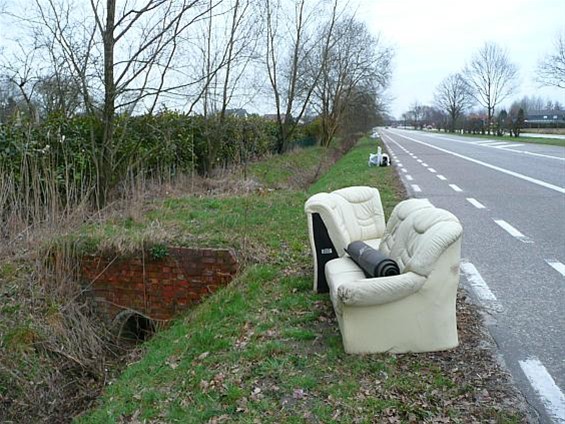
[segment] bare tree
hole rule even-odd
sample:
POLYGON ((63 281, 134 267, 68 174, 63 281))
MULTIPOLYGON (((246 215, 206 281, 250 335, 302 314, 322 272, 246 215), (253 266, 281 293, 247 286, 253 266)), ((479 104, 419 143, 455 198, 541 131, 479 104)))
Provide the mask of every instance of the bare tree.
POLYGON ((321 119, 321 144, 328 146, 337 133, 347 108, 354 102, 361 93, 369 93, 380 94, 388 85, 391 73, 392 50, 384 45, 379 38, 371 34, 365 24, 352 17, 346 17, 337 22, 327 44, 318 51, 317 62, 310 62, 303 75, 316 75, 317 68, 322 70, 318 83, 314 87, 313 107, 319 112, 321 119))
POLYGON ((309 105, 313 93, 320 80, 327 56, 321 56, 318 68, 309 73, 309 78, 304 78, 302 71, 312 61, 318 47, 323 46, 322 50, 327 53, 338 15, 340 0, 332 0, 332 6, 325 22, 320 17, 325 9, 321 2, 309 2, 305 0, 293 0, 291 12, 287 10, 288 3, 283 4, 278 0, 265 0, 266 39, 265 62, 275 104, 278 129, 278 141, 277 150, 281 152, 285 151, 292 136, 309 105), (321 20, 326 32, 315 32, 321 20))
POLYGON ((450 118, 450 131, 454 133, 456 122, 468 107, 472 106, 473 100, 468 86, 461 75, 457 73, 450 75, 444 79, 436 89, 435 98, 435 103, 437 107, 446 112, 450 118))
POLYGON ((506 99, 510 95, 514 89, 518 73, 517 68, 509 59, 505 51, 495 43, 488 42, 472 57, 471 62, 465 67, 464 72, 465 79, 470 89, 471 93, 475 100, 487 109, 488 129, 489 134, 496 106, 506 99))
POLYGON ((553 54, 548 54, 538 63, 536 80, 542 85, 549 86, 553 86, 565 89, 565 31, 562 31, 556 38, 554 45, 555 50, 553 54))

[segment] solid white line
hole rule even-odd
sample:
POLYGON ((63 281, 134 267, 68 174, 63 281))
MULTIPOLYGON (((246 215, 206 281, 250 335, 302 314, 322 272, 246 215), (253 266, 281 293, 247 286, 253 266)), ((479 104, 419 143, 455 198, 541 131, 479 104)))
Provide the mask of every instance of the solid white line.
POLYGON ((494 222, 507 232, 512 236, 518 239, 523 242, 528 243, 533 243, 533 241, 518 230, 504 220, 500 220, 494 219, 494 222))
POLYGON ((422 191, 420 187, 418 185, 414 184, 411 185, 411 186, 414 192, 420 192, 422 191))
POLYGON ((513 146, 513 143, 506 143, 498 145, 494 146, 490 146, 498 149, 504 149, 506 147, 513 146))
POLYGON ((477 296, 481 301, 486 302, 497 302, 497 298, 492 292, 476 268, 471 262, 461 261, 460 266, 460 270, 465 276, 470 285, 477 296))
POLYGON ((435 169, 430 167, 430 168, 427 169, 432 173, 436 173, 436 170, 435 169))
POLYGON ((406 176, 405 176, 408 181, 413 181, 413 177, 412 176, 407 174, 406 176))
POLYGON ((454 184, 449 184, 449 185, 454 191, 458 192, 462 192, 463 190, 461 188, 454 184))
POLYGON ((529 381, 531 385, 538 394, 549 415, 556 419, 560 423, 565 423, 565 396, 561 391, 547 370, 537 358, 530 358, 519 362, 521 368, 529 381))
POLYGON ((565 265, 559 261, 558 261, 554 259, 546 259, 545 261, 553 268, 563 276, 565 277, 565 265))
POLYGON ((415 142, 426 146, 452 155, 460 158, 486 167, 515 177, 532 183, 558 192, 565 195, 565 188, 561 187, 515 172, 466 156, 432 145, 400 134, 396 134, 402 137, 408 139, 415 142))
POLYGON ((424 163, 421 164, 423 165, 421 166, 428 167, 428 164, 424 163))
POLYGON ((436 175, 440 180, 445 181, 448 179, 442 175, 438 174, 439 175, 436 175))
POLYGON ((478 209, 485 209, 485 206, 475 199, 473 198, 467 198, 466 200, 478 209))

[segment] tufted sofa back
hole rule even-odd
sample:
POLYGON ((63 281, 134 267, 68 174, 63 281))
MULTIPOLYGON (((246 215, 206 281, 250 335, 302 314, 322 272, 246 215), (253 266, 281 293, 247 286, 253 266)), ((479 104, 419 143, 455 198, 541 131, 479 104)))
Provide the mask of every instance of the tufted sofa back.
POLYGON ((398 226, 412 213, 421 209, 435 207, 426 199, 411 198, 403 201, 397 204, 392 211, 386 226, 385 234, 379 247, 380 250, 388 255, 394 244, 396 238, 398 226))
POLYGON ((351 241, 373 239, 382 237, 385 230, 385 223, 384 214, 379 191, 375 188, 363 186, 351 187, 338 190, 331 193, 341 205, 341 211, 343 220, 351 241))
POLYGON ((375 188, 363 186, 357 186, 337 190, 330 193, 320 193, 309 198, 305 205, 305 213, 319 213, 326 226, 330 237, 340 257, 346 254, 344 250, 351 241, 377 239, 383 236, 385 229, 384 211, 381 203, 379 191, 375 188))
POLYGON ((423 207, 412 212, 396 226, 390 241, 382 244, 379 249, 383 253, 396 261, 400 267, 401 273, 413 272, 426 277, 430 274, 441 254, 462 236, 462 228, 460 222, 453 214, 445 210, 432 207, 423 207))

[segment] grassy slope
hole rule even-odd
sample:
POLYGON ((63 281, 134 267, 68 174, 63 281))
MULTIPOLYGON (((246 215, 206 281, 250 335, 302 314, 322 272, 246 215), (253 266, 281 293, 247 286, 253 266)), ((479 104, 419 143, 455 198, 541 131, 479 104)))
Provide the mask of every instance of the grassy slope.
MULTIPOLYGON (((457 384, 454 378, 446 377, 432 356, 396 355, 349 356, 344 354, 340 337, 328 297, 311 293, 312 274, 303 204, 311 193, 352 185, 369 184, 380 188, 387 213, 399 198, 395 191, 395 177, 391 168, 367 168, 366 163, 369 151, 376 149, 365 139, 306 192, 281 190, 233 198, 202 198, 190 197, 168 200, 159 205, 138 225, 145 226, 157 215, 165 227, 179 228, 217 244, 255 247, 257 263, 251 263, 231 285, 213 295, 167 330, 160 333, 144 345, 145 353, 140 361, 131 365, 107 390, 98 408, 77 420, 83 423, 118 422, 125 419, 191 423, 211 422, 370 422, 394 419, 418 421, 441 417, 467 421, 456 401, 474 395, 473 388, 457 384)), ((482 407, 474 416, 480 421, 489 418, 514 419, 504 412, 482 407)), ((279 171, 272 163, 262 174, 263 181, 276 185, 279 171)), ((301 151, 302 160, 315 164, 319 151, 301 151)))

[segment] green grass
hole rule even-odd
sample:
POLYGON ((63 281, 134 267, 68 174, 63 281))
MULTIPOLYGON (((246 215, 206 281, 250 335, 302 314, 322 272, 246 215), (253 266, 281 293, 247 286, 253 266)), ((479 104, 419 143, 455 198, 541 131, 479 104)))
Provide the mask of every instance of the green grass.
MULTIPOLYGON (((175 241, 205 245, 229 245, 241 250, 252 248, 254 259, 231 285, 217 292, 144 345, 144 355, 140 361, 129 366, 118 379, 108 386, 97 407, 76 420, 80 423, 115 423, 129 421, 196 423, 211 422, 271 423, 336 422, 380 422, 394 416, 404 421, 419 421, 438 416, 453 416, 461 422, 465 421, 456 405, 457 388, 427 357, 381 355, 351 356, 344 353, 333 311, 327 295, 318 295, 311 291, 312 267, 303 208, 304 201, 313 193, 351 185, 372 185, 380 189, 387 215, 400 196, 393 168, 367 168, 368 152, 377 150, 372 142, 365 138, 307 191, 284 189, 244 197, 210 198, 187 197, 167 200, 154 205, 137 225, 141 232, 157 219, 164 228, 176 229, 175 241), (453 402, 446 406, 441 402, 447 391, 453 391, 453 402)), ((254 169, 273 185, 289 177, 284 170, 270 169, 275 166, 272 161, 267 168, 257 165, 254 169)), ((320 149, 302 151, 304 166, 317 166, 320 149)), ((116 221, 111 224, 112 231, 126 231, 124 223, 116 221)), ((286 169, 288 162, 278 157, 278 168, 286 169)))

